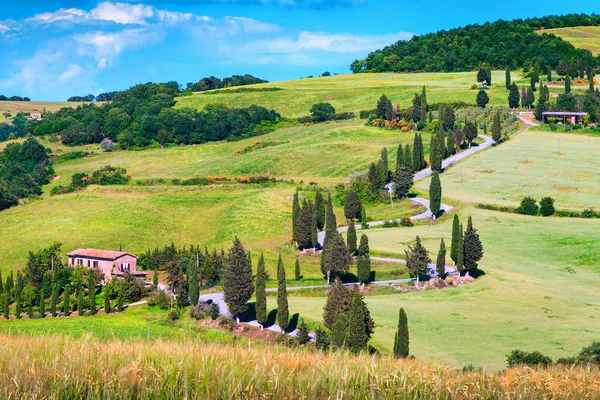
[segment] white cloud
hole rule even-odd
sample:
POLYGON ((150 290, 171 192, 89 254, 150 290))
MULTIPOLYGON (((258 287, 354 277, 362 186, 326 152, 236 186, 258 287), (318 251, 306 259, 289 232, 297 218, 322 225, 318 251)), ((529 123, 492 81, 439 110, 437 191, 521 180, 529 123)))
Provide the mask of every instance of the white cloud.
POLYGON ((84 23, 90 21, 107 21, 119 24, 134 24, 143 25, 147 23, 146 20, 154 16, 154 8, 142 4, 134 5, 123 3, 116 3, 105 2, 97 4, 97 7, 88 12, 84 10, 75 8, 62 8, 56 11, 37 14, 26 20, 29 21, 49 24, 59 21, 64 21, 76 23, 84 23))
POLYGON ((73 8, 67 9, 60 9, 54 12, 48 12, 34 15, 34 16, 26 20, 31 21, 46 23, 51 23, 59 21, 78 21, 84 19, 88 14, 84 11, 79 9, 73 8))
POLYGON ((157 10, 156 13, 159 20, 168 24, 173 25, 180 24, 192 20, 194 14, 188 13, 174 12, 163 10, 157 10))
POLYGON ((105 69, 107 65, 107 61, 106 58, 103 58, 98 61, 97 68, 100 70, 105 69))
POLYGON ((2 34, 2 35, 12 29, 7 25, 3 23, 0 23, 0 34, 2 34))
POLYGON ((273 24, 255 20, 250 18, 230 16, 224 17, 225 26, 229 27, 229 33, 232 34, 244 33, 245 34, 261 34, 273 32, 278 30, 279 26, 273 24))
POLYGON ((77 77, 83 74, 84 72, 83 68, 75 64, 69 64, 66 70, 59 76, 58 80, 60 83, 64 83, 69 80, 73 78, 77 77))
POLYGON ((119 32, 90 32, 73 36, 78 46, 77 51, 79 55, 84 55, 93 56, 98 62, 98 67, 102 69, 106 67, 108 61, 115 58, 125 50, 130 50, 151 42, 160 40, 164 35, 164 30, 153 28, 140 28, 136 29, 126 29, 119 32))

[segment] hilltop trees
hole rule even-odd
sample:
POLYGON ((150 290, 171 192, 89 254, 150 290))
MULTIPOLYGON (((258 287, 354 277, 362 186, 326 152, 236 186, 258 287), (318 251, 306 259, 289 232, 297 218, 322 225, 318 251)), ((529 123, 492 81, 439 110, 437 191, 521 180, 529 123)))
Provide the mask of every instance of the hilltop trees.
POLYGON ((386 119, 386 113, 388 108, 388 104, 392 105, 391 104, 391 101, 384 95, 382 95, 378 101, 376 109, 376 114, 377 118, 386 119))
POLYGON ((223 277, 223 283, 224 299, 228 306, 230 312, 234 315, 239 315, 244 313, 247 309, 247 303, 254 291, 252 272, 244 247, 239 239, 235 237, 233 245, 228 254, 228 262, 223 277))
POLYGON ((399 318, 398 327, 394 340, 394 344, 393 351, 395 357, 399 358, 403 358, 408 357, 409 353, 409 336, 407 316, 403 308, 400 308, 399 314, 399 318))

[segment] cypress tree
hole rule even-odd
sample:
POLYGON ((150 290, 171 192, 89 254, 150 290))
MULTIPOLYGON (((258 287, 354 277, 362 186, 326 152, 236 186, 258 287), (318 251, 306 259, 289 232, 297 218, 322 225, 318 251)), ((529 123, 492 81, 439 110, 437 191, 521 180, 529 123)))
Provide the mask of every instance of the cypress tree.
POLYGON ((292 240, 295 242, 299 241, 297 236, 298 234, 298 224, 300 216, 300 207, 298 191, 296 191, 293 198, 292 219, 292 240))
POLYGON ((397 153, 396 164, 396 169, 401 166, 402 166, 406 165, 404 163, 403 148, 402 144, 399 144, 397 153))
POLYGON ((399 314, 398 330, 397 330, 394 342, 394 356, 397 358, 403 358, 408 357, 409 353, 409 336, 407 316, 403 308, 401 308, 399 314))
POLYGON ((511 86, 511 72, 509 67, 507 65, 505 75, 505 85, 507 90, 510 90, 511 86))
POLYGON ((457 253, 457 257, 456 266, 458 271, 461 272, 464 270, 464 244, 463 227, 461 223, 459 233, 459 237, 457 253))
POLYGON ((84 303, 83 287, 81 287, 78 289, 77 296, 77 307, 78 315, 81 316, 83 315, 84 303))
MULTIPOLYGON (((193 259, 189 264, 187 273, 188 291, 190 299, 190 303, 194 306, 198 305, 200 292, 199 287, 199 272, 197 266, 196 259, 193 259)), ((250 259, 251 260, 249 252, 248 257, 248 261, 251 265, 250 259)))
POLYGON ((262 325, 266 322, 267 316, 267 310, 266 287, 266 273, 265 268, 264 257, 262 252, 258 262, 256 280, 256 301, 255 305, 256 315, 257 322, 262 325))
POLYGON ((448 156, 446 147, 445 143, 446 137, 446 133, 443 129, 439 129, 436 134, 438 142, 439 147, 440 159, 444 160, 443 159, 448 156))
POLYGON ((7 292, 5 292, 2 296, 2 305, 4 318, 8 320, 10 317, 9 297, 9 293, 7 292))
MULTIPOLYGON (((426 110, 428 105, 427 101, 427 98, 426 87, 427 86, 423 85, 421 93, 421 104, 422 108, 424 106, 426 110)), ((424 118, 422 121, 425 122, 424 118)))
POLYGON ((454 129, 454 125, 456 121, 455 113, 453 107, 449 105, 444 108, 443 121, 443 126, 446 131, 454 129))
POLYGON ((552 81, 552 68, 549 64, 547 67, 547 81, 550 82, 552 81))
POLYGON ((312 209, 311 228, 310 227, 311 235, 311 243, 314 250, 318 245, 318 220, 317 213, 314 203, 311 208, 312 209))
POLYGON ((119 287, 117 297, 117 308, 118 312, 123 312, 124 308, 124 295, 122 287, 119 287))
POLYGON ((362 210, 362 202, 359 196, 353 189, 349 189, 346 194, 344 206, 344 213, 347 220, 351 221, 360 219, 360 214, 362 210))
POLYGON ((357 255, 360 256, 364 256, 368 254, 369 252, 369 247, 368 238, 366 234, 362 234, 360 239, 360 243, 357 251, 357 255))
POLYGON ((385 119, 389 121, 392 120, 394 113, 394 109, 392 104, 390 100, 388 99, 386 106, 385 117, 385 119))
POLYGON ((429 257, 428 252, 422 244, 419 236, 417 236, 415 242, 414 246, 409 245, 407 250, 405 250, 405 256, 407 268, 412 276, 417 277, 425 275, 427 272, 428 265, 431 261, 429 257))
POLYGON ((383 163, 382 182, 383 180, 384 184, 388 182, 389 176, 389 161, 387 152, 387 148, 383 147, 381 153, 381 159, 383 163))
POLYGON ((278 324, 283 332, 286 330, 289 324, 289 313, 286 286, 285 269, 282 261, 281 254, 279 254, 278 266, 277 269, 278 282, 277 305, 278 305, 277 318, 278 324))
POLYGON ((156 286, 157 286, 159 282, 158 269, 156 269, 154 270, 153 279, 153 285, 156 286))
POLYGON ((16 293, 15 304, 15 314, 17 319, 20 319, 21 317, 21 309, 22 305, 21 296, 21 291, 17 291, 16 293))
POLYGON ((367 346, 369 338, 368 330, 365 312, 365 306, 363 297, 357 286, 355 286, 352 295, 352 301, 348 321, 348 345, 355 351, 364 350, 367 346))
POLYGON ((404 166, 409 169, 409 170, 414 171, 414 167, 412 157, 412 152, 410 147, 408 144, 405 146, 404 157, 404 166))
POLYGON ((377 166, 373 163, 371 163, 368 174, 369 188, 373 196, 376 196, 384 185, 381 180, 381 175, 377 168, 377 166))
POLYGON ((445 274, 446 252, 445 244, 443 238, 442 238, 440 243, 440 247, 438 253, 438 255, 436 261, 436 269, 437 273, 440 278, 444 276, 445 274))
POLYGON ((361 228, 363 229, 367 229, 368 227, 367 216, 365 206, 363 205, 361 213, 361 228))
POLYGON ((347 243, 348 249, 351 255, 355 254, 357 250, 357 237, 354 223, 350 222, 347 233, 347 243))
MULTIPOLYGON (((33 313, 35 299, 36 295, 34 291, 30 290, 27 290, 27 298, 26 298, 28 310, 28 316, 31 320, 32 319, 34 314, 33 313)), ((31 286, 27 289, 32 288, 31 286)))
POLYGON ((371 266, 370 257, 368 253, 363 256, 357 256, 357 276, 358 280, 362 283, 366 283, 370 281, 371 271, 371 266))
POLYGON ((303 318, 298 326, 298 328, 296 338, 299 344, 303 345, 304 344, 308 343, 310 340, 308 328, 307 324, 303 321, 305 320, 303 318))
POLYGON ((224 299, 228 306, 230 312, 236 316, 244 313, 248 307, 247 303, 254 291, 252 272, 251 266, 248 264, 248 260, 243 246, 239 238, 234 237, 233 245, 228 254, 228 263, 223 275, 223 283, 224 299))
POLYGON ((40 291, 40 298, 39 309, 41 318, 44 318, 45 316, 45 298, 43 289, 41 290, 40 291))
POLYGON ((68 284, 65 288, 63 295, 63 314, 66 316, 70 316, 71 312, 70 305, 70 287, 68 284))
POLYGON ((88 283, 88 293, 90 304, 90 315, 95 315, 97 311, 96 304, 96 281, 94 272, 93 268, 89 270, 88 283))
POLYGON ((589 65, 588 70, 589 88, 589 92, 590 94, 594 94, 595 90, 594 89, 594 74, 593 67, 589 65))
POLYGON ((509 107, 512 109, 518 108, 520 99, 519 92, 517 85, 514 83, 512 83, 509 94, 508 99, 509 107))
POLYGON ((315 196, 315 201, 314 205, 317 216, 317 230, 322 231, 325 225, 325 201, 323 197, 321 189, 317 189, 315 196))
POLYGON ((424 152, 423 147, 422 138, 420 134, 416 133, 415 134, 413 149, 413 168, 415 172, 422 170, 425 166, 424 152))
POLYGON ((454 263, 457 263, 458 259, 459 238, 460 234, 460 222, 457 214, 455 214, 453 219, 452 236, 451 245, 450 256, 454 263))
POLYGON ((421 103, 420 116, 420 121, 423 125, 424 127, 427 122, 427 105, 423 103, 421 103))
POLYGON ((442 166, 442 162, 440 148, 438 139, 436 135, 431 135, 430 154, 430 160, 432 172, 433 171, 441 172, 442 166))
POLYGON ((402 198, 406 196, 414 183, 414 175, 413 171, 401 165, 395 172, 392 178, 393 188, 394 195, 398 198, 402 198))
POLYGON ((473 228, 471 215, 468 219, 467 229, 464 234, 464 266, 467 270, 471 272, 477 269, 478 262, 483 256, 483 249, 482 244, 476 229, 473 228))
POLYGON ((103 289, 104 293, 104 310, 106 314, 110 314, 112 311, 112 309, 110 299, 110 291, 109 286, 107 286, 105 285, 103 289))
POLYGON ((444 123, 443 125, 444 120, 445 106, 443 103, 439 103, 438 110, 438 124, 441 128, 445 130, 444 127, 444 123))
POLYGON ((313 212, 312 202, 304 200, 301 209, 299 218, 297 222, 297 226, 296 237, 297 245, 299 249, 305 249, 313 247, 312 242, 312 234, 313 212))
POLYGON ((428 116, 429 123, 430 122, 434 121, 433 120, 433 114, 431 110, 430 109, 428 116))
POLYGON ((497 142, 501 139, 501 127, 500 116, 500 112, 498 112, 494 115, 493 119, 493 123, 491 129, 492 135, 492 139, 497 142))
POLYGON ((301 280, 302 276, 301 274, 301 270, 299 260, 300 259, 296 258, 295 267, 295 280, 297 281, 301 280))
POLYGON ((440 211, 442 195, 442 188, 439 176, 439 174, 436 170, 432 175, 429 189, 430 203, 430 209, 434 217, 438 216, 440 211))
POLYGON ((331 347, 335 349, 341 349, 345 348, 348 342, 348 331, 349 323, 348 318, 345 314, 341 314, 337 316, 337 317, 332 327, 331 332, 331 347))
POLYGON ((57 305, 59 301, 59 290, 57 282, 56 283, 55 279, 52 285, 52 291, 51 298, 50 311, 52 316, 55 317, 57 316, 57 305))
POLYGON ((565 93, 571 93, 571 78, 568 74, 566 77, 565 84, 565 93))
POLYGON ((1 270, 0 273, 0 294, 4 293, 3 280, 1 270))
POLYGON ((526 98, 527 107, 530 108, 534 105, 535 100, 535 96, 530 87, 527 91, 526 98))
POLYGON ((338 316, 349 311, 352 299, 351 291, 342 284, 340 280, 336 278, 333 284, 328 290, 326 303, 324 307, 323 320, 325 326, 331 330, 338 316))
POLYGON ((448 157, 454 155, 455 153, 455 146, 453 132, 451 131, 447 131, 446 136, 446 152, 448 157))
POLYGON ((416 123, 420 122, 421 112, 421 99, 420 97, 416 92, 412 102, 411 113, 411 119, 416 123))
POLYGON ((337 232, 335 232, 327 243, 322 256, 324 259, 324 263, 326 274, 330 277, 332 275, 336 275, 347 272, 352 259, 347 247, 341 234, 337 232))
POLYGON ((377 118, 385 119, 388 103, 388 98, 384 95, 382 95, 378 101, 376 109, 376 114, 377 118))

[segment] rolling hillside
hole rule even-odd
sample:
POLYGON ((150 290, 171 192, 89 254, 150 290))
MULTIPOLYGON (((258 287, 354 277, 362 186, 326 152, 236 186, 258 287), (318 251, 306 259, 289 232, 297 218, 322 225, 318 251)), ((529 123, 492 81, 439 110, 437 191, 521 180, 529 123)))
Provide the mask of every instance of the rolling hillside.
POLYGON ((561 28, 542 30, 544 31, 538 31, 539 34, 545 33, 549 34, 553 34, 574 45, 575 47, 591 51, 593 55, 598 55, 600 52, 600 26, 578 26, 576 27, 561 28))

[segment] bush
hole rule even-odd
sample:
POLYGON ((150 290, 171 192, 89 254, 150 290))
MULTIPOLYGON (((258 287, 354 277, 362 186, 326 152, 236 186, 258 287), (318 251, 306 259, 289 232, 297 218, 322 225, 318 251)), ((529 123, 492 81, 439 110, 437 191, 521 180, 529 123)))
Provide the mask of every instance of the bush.
POLYGON ((211 304, 203 302, 199 302, 196 306, 191 309, 190 314, 191 316, 197 320, 204 319, 210 316, 211 310, 211 306, 214 304, 211 304))
POLYGON ((214 303, 213 302, 210 306, 210 316, 212 320, 216 320, 219 316, 220 314, 220 309, 218 304, 214 303))
POLYGON ((361 110, 359 113, 359 118, 362 119, 367 119, 372 115, 376 115, 376 109, 371 109, 373 110, 361 110))
POLYGON ((148 299, 148 305, 151 306, 157 306, 161 309, 165 310, 170 308, 170 298, 163 292, 158 292, 157 294, 153 296, 148 299))
POLYGON ((387 222, 386 220, 382 226, 384 228, 391 228, 398 227, 399 225, 399 223, 395 220, 388 220, 387 222))
POLYGON ((231 318, 225 316, 221 316, 217 318, 217 319, 219 326, 229 330, 229 331, 233 331, 237 326, 237 322, 231 318))
POLYGON ((346 112, 344 113, 339 113, 333 114, 330 118, 330 119, 335 121, 342 120, 346 120, 355 118, 355 114, 352 112, 346 112))
POLYGON ((316 122, 320 122, 328 120, 335 114, 335 108, 331 104, 327 103, 317 103, 312 106, 310 111, 313 118, 316 122))
POLYGON ((582 218, 597 218, 600 216, 591 208, 585 208, 581 215, 582 218))
POLYGON ((168 316, 170 320, 174 321, 180 318, 180 314, 178 310, 175 308, 174 308, 169 311, 168 316))
POLYGON ((535 199, 531 198, 533 197, 526 196, 521 202, 520 206, 516 209, 516 213, 526 215, 537 215, 539 208, 535 199))
POLYGON ((409 217, 403 217, 400 223, 401 226, 408 227, 413 227, 414 225, 412 219, 409 217))
POLYGON ((91 181, 92 184, 103 185, 122 185, 127 183, 131 178, 127 173, 127 172, 124 168, 114 167, 109 165, 103 167, 92 174, 91 181))
POLYGON ((554 203, 554 199, 550 197, 545 197, 541 199, 540 204, 540 212, 542 216, 550 216, 554 214, 555 212, 554 203))
POLYGON ((590 346, 583 348, 577 358, 577 362, 581 364, 593 364, 600 365, 600 343, 599 341, 593 342, 590 346))
POLYGON ((549 356, 544 355, 537 351, 531 352, 526 352, 519 350, 513 350, 507 357, 507 364, 509 368, 517 366, 525 365, 530 366, 547 366, 552 364, 552 360, 549 356))
POLYGON ((310 123, 315 122, 314 118, 311 116, 301 116, 303 117, 299 117, 298 120, 299 123, 310 123))

